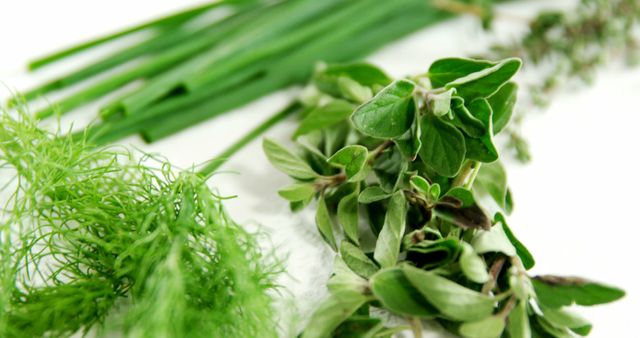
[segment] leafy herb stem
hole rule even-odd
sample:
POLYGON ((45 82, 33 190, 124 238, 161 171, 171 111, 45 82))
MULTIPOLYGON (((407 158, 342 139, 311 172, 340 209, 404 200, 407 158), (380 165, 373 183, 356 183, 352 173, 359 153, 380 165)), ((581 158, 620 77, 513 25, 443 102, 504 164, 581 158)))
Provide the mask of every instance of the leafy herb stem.
POLYGON ((392 145, 393 145, 393 141, 391 140, 386 140, 378 146, 373 150, 370 153, 367 159, 367 164, 372 164, 384 151, 385 150, 392 145))
POLYGON ((467 161, 463 167, 458 175, 457 175, 452 183, 453 187, 463 186, 468 187, 465 183, 469 178, 469 182, 472 184, 478 171, 480 167, 480 163, 476 161, 467 161))
POLYGON ((422 325, 420 318, 416 317, 410 317, 409 322, 410 320, 411 325, 412 333, 413 331, 414 338, 422 338, 422 334, 423 330, 422 325))
POLYGON ((341 171, 341 173, 335 175, 329 176, 323 176, 317 179, 315 183, 316 190, 323 192, 327 189, 333 187, 337 186, 346 181, 347 177, 345 173, 341 171))
POLYGON ((489 293, 495 286, 497 282, 497 279, 503 266, 506 261, 506 256, 500 255, 492 264, 489 272, 490 278, 483 286, 481 292, 485 294, 489 294, 489 293))
POLYGON ((512 295, 502 310, 496 314, 496 316, 501 318, 506 319, 514 308, 517 302, 517 297, 514 295, 512 295))

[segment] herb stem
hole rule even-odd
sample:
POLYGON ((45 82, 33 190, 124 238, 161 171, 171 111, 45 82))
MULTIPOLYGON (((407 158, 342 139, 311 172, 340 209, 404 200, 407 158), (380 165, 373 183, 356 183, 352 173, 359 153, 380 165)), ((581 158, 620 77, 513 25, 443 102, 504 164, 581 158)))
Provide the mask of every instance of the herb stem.
POLYGON ((452 187, 464 186, 471 174, 474 180, 477 172, 474 173, 475 169, 480 167, 479 162, 475 161, 467 161, 462 168, 459 173, 454 179, 452 183, 452 187))
POLYGON ((411 328, 413 333, 414 338, 422 338, 422 334, 423 330, 422 325, 420 318, 416 317, 411 317, 409 320, 411 324, 411 328))
POLYGON ((497 283, 497 279, 506 261, 506 256, 500 255, 493 263, 490 269, 490 279, 483 286, 481 292, 485 294, 489 294, 493 289, 497 283))
POLYGON ((516 304, 518 298, 514 295, 512 295, 509 299, 504 308, 495 315, 501 318, 506 319, 514 308, 516 304))

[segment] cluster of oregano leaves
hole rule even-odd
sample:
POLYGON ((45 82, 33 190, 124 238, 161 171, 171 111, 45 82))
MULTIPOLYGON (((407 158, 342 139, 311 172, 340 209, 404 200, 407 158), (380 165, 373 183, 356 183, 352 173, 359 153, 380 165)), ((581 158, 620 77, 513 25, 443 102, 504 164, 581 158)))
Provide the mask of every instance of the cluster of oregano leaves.
POLYGON ((420 336, 422 320, 435 320, 452 333, 471 338, 508 337, 566 337, 589 334, 590 323, 566 308, 572 305, 594 305, 613 301, 625 295, 622 290, 575 277, 531 276, 526 272, 535 264, 533 256, 515 235, 507 223, 505 215, 511 212, 512 202, 494 138, 508 123, 516 101, 517 85, 510 81, 522 65, 519 59, 509 58, 497 62, 449 57, 434 62, 426 73, 407 79, 394 80, 373 65, 363 63, 320 65, 301 99, 307 108, 293 137, 297 147, 289 149, 269 139, 264 139, 263 148, 268 158, 277 169, 295 179, 295 183, 280 190, 279 195, 289 201, 294 211, 304 208, 315 200, 317 230, 336 253, 334 272, 327 284, 331 295, 317 308, 301 337, 389 337, 396 332, 412 328, 415 336, 420 336), (404 318, 409 325, 387 326, 374 309, 380 309, 404 318), (500 211, 489 215, 480 202, 500 211))

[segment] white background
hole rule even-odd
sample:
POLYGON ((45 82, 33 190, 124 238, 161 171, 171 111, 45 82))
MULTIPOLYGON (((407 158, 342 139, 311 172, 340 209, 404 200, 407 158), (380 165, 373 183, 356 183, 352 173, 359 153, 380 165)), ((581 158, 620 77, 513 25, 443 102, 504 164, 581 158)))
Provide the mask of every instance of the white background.
MULTIPOLYGON (((593 337, 638 337, 634 325, 639 303, 638 260, 640 164, 638 157, 640 71, 611 66, 599 72, 595 86, 572 88, 562 93, 545 112, 526 120, 525 134, 530 143, 534 161, 528 165, 508 164, 509 179, 517 206, 509 224, 535 255, 537 262, 534 272, 584 276, 622 287, 629 293, 622 301, 609 305, 579 310, 594 323, 593 337)), ((224 195, 239 195, 226 203, 233 217, 243 224, 261 224, 271 233, 273 242, 283 256, 288 255, 288 274, 282 280, 291 297, 283 306, 284 326, 300 326, 313 308, 326 293, 324 285, 330 272, 332 255, 321 242, 315 230, 312 216, 307 213, 290 215, 287 204, 276 196, 277 189, 289 183, 288 178, 273 169, 262 154, 259 142, 254 142, 224 167, 226 173, 215 176, 210 183, 224 195)), ((32 75, 25 74, 24 65, 28 59, 78 41, 175 10, 198 1, 118 0, 104 1, 60 0, 2 0, 0 4, 0 80, 7 88, 0 88, 0 98, 8 96, 8 89, 20 90, 82 62, 84 58, 32 75)), ((153 145, 145 145, 135 137, 124 142, 164 155, 176 165, 186 167, 205 161, 271 113, 279 110, 298 92, 295 88, 270 96, 153 145)), ((472 18, 460 18, 413 35, 388 47, 369 58, 396 76, 422 72, 438 57, 463 55, 484 50, 489 40, 472 18)), ((568 6, 576 2, 537 0, 501 7, 500 11, 511 18, 498 23, 496 30, 504 37, 522 30, 522 25, 514 24, 514 17, 530 16, 538 8, 546 6, 568 6)), ((83 125, 94 117, 95 105, 70 115, 62 122, 83 125)), ((291 120, 270 131, 269 136, 285 141, 296 123, 291 120)))

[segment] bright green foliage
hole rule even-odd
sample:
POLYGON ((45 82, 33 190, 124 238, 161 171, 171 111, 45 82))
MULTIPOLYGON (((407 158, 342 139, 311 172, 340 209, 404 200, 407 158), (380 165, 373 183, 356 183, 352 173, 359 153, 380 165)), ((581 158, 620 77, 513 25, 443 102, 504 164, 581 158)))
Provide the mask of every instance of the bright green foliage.
POLYGON ((246 232, 229 218, 223 209, 220 198, 207 186, 204 178, 192 172, 174 172, 168 163, 145 156, 139 162, 134 159, 134 154, 123 148, 97 148, 71 137, 48 133, 38 128, 33 120, 23 114, 16 119, 4 113, 0 118, 0 164, 15 173, 13 184, 15 191, 4 212, 1 282, 0 337, 67 337, 78 331, 86 332, 94 327, 105 333, 116 331, 128 337, 272 337, 276 336, 271 297, 266 293, 273 288, 273 277, 279 266, 260 253, 256 237, 246 232))
MULTIPOLYGON (((337 249, 335 272, 328 284, 332 295, 321 305, 303 334, 312 337, 380 332, 372 307, 379 308, 408 319, 415 329, 418 320, 436 320, 453 333, 469 338, 531 337, 536 329, 544 336, 570 331, 580 333, 588 332, 590 324, 557 308, 571 304, 590 305, 616 300, 624 294, 621 290, 589 282, 548 285, 561 277, 529 277, 526 272, 535 262, 532 255, 507 224, 503 214, 488 215, 479 202, 491 201, 508 213, 512 206, 505 170, 498 161, 499 153, 493 141, 496 132, 505 129, 515 102, 517 87, 511 80, 520 66, 518 58, 495 62, 466 59, 445 59, 434 62, 425 78, 392 81, 374 66, 327 66, 323 69, 343 70, 331 77, 321 71, 304 93, 316 93, 305 98, 308 110, 315 111, 317 105, 326 106, 349 103, 357 107, 350 118, 321 125, 311 133, 297 139, 301 155, 296 157, 296 167, 312 168, 317 177, 304 177, 282 165, 270 151, 295 153, 266 140, 267 154, 275 166, 302 184, 312 184, 317 201, 317 224, 322 237, 336 250, 337 239, 344 238, 337 249), (356 83, 375 93, 366 103, 359 102, 367 90, 355 86, 347 91, 339 83, 356 83), (349 296, 354 291, 367 300, 360 304, 361 298, 349 296), (345 300, 337 299, 344 292, 345 300), (337 218, 340 228, 333 223, 337 218)), ((407 326, 396 326, 387 330, 404 330, 407 326)), ((308 124, 308 114, 301 123, 308 124)))

